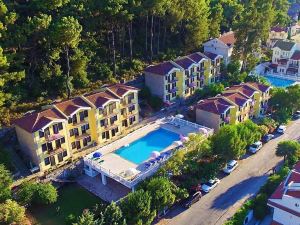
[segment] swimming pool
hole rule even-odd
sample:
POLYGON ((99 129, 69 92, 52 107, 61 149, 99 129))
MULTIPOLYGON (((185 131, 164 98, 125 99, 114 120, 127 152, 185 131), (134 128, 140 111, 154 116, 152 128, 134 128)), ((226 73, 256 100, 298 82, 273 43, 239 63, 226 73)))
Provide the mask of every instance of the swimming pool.
POLYGON ((180 140, 180 136, 177 134, 162 128, 158 129, 153 131, 149 133, 145 136, 129 144, 129 146, 125 146, 121 148, 114 152, 116 154, 127 160, 128 160, 136 164, 139 164, 148 159, 153 151, 157 151, 159 152, 171 145, 174 141, 180 140))
POLYGON ((286 87, 290 86, 295 83, 295 81, 283 79, 282 78, 278 78, 269 76, 264 76, 271 84, 272 86, 277 87, 286 87))

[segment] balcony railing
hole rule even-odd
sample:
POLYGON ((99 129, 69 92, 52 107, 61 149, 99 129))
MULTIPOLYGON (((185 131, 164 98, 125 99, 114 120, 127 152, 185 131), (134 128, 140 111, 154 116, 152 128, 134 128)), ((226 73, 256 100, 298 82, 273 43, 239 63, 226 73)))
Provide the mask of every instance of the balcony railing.
POLYGON ((59 153, 64 151, 67 150, 61 147, 58 148, 56 148, 52 150, 48 150, 48 154, 51 155, 59 153))
POLYGON ((176 87, 168 90, 170 93, 174 93, 178 91, 178 88, 176 87))
POLYGON ((170 79, 169 78, 168 83, 176 83, 178 80, 178 78, 174 77, 176 78, 170 79))
POLYGON ((45 138, 48 143, 49 142, 54 141, 63 137, 65 137, 63 135, 58 133, 59 134, 45 135, 45 138))
POLYGON ((188 87, 192 88, 197 86, 196 82, 193 82, 189 83, 188 87))

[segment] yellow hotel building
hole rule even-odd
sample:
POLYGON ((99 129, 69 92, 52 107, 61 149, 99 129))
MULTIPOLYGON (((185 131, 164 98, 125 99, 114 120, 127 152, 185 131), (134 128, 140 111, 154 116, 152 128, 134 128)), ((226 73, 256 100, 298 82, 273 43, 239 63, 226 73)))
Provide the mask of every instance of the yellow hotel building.
POLYGON ((108 86, 97 92, 91 93, 68 100, 56 103, 39 112, 26 113, 22 118, 15 121, 14 125, 21 148, 25 155, 29 157, 33 163, 43 171, 62 165, 68 161, 73 155, 88 148, 102 144, 115 138, 137 123, 139 121, 138 98, 138 89, 121 84, 108 86))

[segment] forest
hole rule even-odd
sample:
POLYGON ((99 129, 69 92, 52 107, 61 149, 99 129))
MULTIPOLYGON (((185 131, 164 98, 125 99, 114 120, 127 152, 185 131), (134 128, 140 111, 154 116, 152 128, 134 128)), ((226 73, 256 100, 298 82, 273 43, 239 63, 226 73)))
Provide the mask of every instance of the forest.
POLYGON ((133 78, 143 70, 149 64, 173 58, 194 51, 199 51, 203 42, 211 38, 218 37, 221 33, 231 30, 235 30, 237 39, 235 55, 243 61, 246 67, 254 61, 253 51, 259 48, 259 42, 266 40, 271 26, 277 24, 286 25, 290 22, 287 13, 289 7, 288 0, 0 0, 0 126, 8 126, 14 118, 18 117, 28 110, 37 109, 42 105, 48 103, 57 98, 67 98, 91 90, 99 88, 102 84, 118 82, 123 79, 128 80, 133 78))

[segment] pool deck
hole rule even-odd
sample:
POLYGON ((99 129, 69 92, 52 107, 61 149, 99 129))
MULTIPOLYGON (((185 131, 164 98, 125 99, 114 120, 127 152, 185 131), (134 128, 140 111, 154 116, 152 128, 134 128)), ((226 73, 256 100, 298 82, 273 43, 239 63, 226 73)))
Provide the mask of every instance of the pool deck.
MULTIPOLYGON (((101 174, 102 185, 107 185, 107 179, 105 178, 111 179, 125 186, 130 189, 134 190, 136 185, 141 181, 148 177, 153 175, 159 168, 163 164, 167 161, 170 156, 170 153, 149 167, 146 167, 145 163, 136 164, 114 153, 118 149, 135 141, 143 137, 149 133, 160 128, 162 128, 177 134, 185 136, 205 130, 205 135, 209 135, 213 133, 212 129, 177 118, 172 118, 165 118, 159 119, 133 132, 122 138, 95 151, 102 154, 102 158, 94 158, 92 153, 88 155, 84 158, 85 168, 85 172, 90 178, 86 180, 94 179, 91 177, 97 177, 101 174)), ((161 151, 161 153, 167 152, 172 153, 174 149, 178 149, 178 143, 174 142, 171 145, 161 151)), ((150 156, 146 161, 151 160, 150 156)), ((100 182, 97 182, 97 186, 100 182)))

